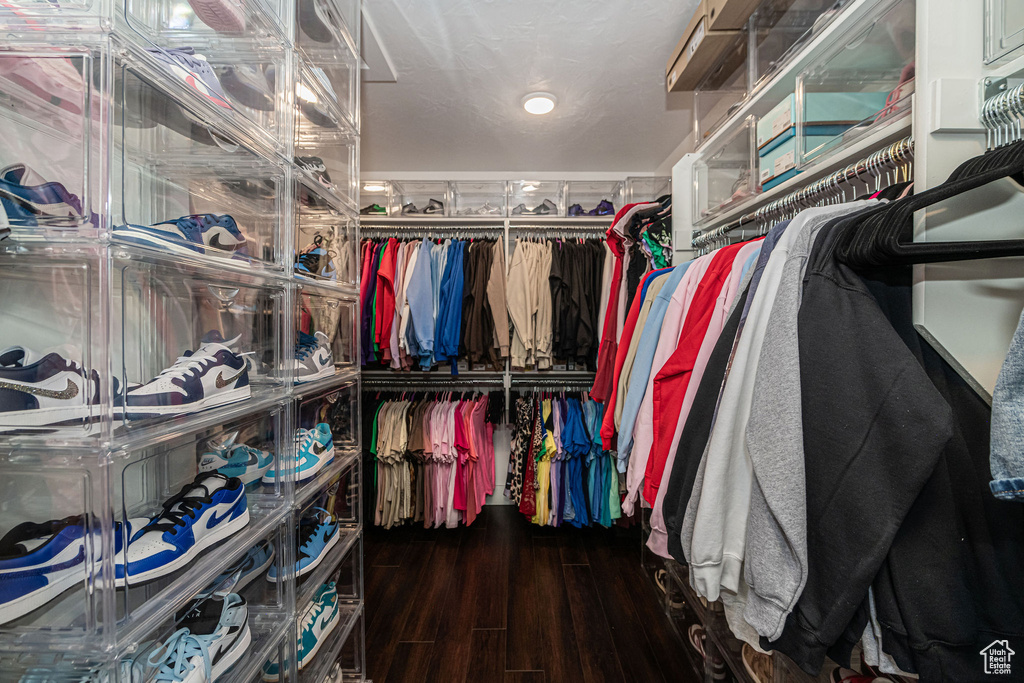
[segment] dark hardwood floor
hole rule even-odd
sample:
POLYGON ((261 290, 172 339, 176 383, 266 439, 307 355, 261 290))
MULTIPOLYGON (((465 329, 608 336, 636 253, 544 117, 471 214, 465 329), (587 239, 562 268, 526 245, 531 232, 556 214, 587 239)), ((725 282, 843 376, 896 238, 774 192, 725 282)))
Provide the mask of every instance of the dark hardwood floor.
POLYGON ((367 528, 365 548, 366 627, 368 675, 376 683, 561 683, 623 681, 642 683, 697 682, 680 641, 661 607, 653 587, 641 569, 638 530, 542 528, 528 524, 513 507, 489 506, 470 528, 443 530, 367 528))

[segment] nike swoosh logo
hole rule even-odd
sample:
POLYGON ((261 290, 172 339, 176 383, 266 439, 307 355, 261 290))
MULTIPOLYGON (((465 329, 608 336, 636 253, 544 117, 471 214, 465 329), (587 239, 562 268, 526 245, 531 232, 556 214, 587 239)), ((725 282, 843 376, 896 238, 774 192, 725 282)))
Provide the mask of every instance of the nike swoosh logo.
POLYGON ((222 521, 231 514, 231 510, 229 510, 222 515, 218 517, 215 513, 211 516, 207 523, 206 528, 211 529, 222 521))
POLYGON ((316 358, 318 364, 323 365, 327 365, 329 361, 330 360, 326 357, 321 353, 322 354, 318 354, 317 359, 316 358))
POLYGON ((327 447, 323 445, 318 442, 315 442, 312 447, 312 452, 316 455, 320 455, 325 451, 327 447))
POLYGON ((62 399, 71 399, 78 395, 79 391, 78 385, 67 378, 67 385, 65 389, 61 390, 57 390, 45 389, 25 384, 15 383, 0 381, 0 389, 7 389, 47 398, 62 399))
POLYGON ((225 381, 223 373, 218 374, 216 379, 215 384, 218 389, 224 388, 235 382, 247 369, 244 368, 232 377, 226 380, 225 381))

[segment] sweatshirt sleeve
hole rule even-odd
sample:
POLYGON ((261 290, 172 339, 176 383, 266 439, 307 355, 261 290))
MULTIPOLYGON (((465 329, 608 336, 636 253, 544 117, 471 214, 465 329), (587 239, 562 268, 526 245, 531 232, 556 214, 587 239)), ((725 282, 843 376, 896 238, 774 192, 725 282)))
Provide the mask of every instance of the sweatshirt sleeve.
POLYGON ((412 320, 413 332, 421 359, 431 357, 434 349, 434 315, 432 294, 431 273, 430 243, 424 240, 419 253, 407 294, 412 320))
POLYGON ((520 368, 525 366, 527 352, 526 343, 533 338, 532 323, 532 314, 529 296, 528 276, 529 266, 526 253, 528 245, 517 241, 510 264, 508 274, 507 304, 508 312, 512 322, 512 336, 510 350, 512 365, 520 368))
POLYGON ((487 296, 494 321, 494 338, 500 357, 504 358, 509 355, 509 329, 508 312, 506 300, 506 274, 504 254, 504 243, 499 239, 493 247, 493 258, 489 277, 486 288, 487 296))

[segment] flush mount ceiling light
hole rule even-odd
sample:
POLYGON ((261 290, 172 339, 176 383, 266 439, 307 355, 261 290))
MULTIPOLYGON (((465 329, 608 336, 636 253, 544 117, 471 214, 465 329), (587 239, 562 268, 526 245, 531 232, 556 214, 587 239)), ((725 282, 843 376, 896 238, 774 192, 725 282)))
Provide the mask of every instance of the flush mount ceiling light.
POLYGON ((544 92, 534 92, 526 95, 522 100, 522 105, 527 112, 536 115, 542 115, 550 113, 554 108, 557 101, 554 95, 544 92))
POLYGON ((371 183, 363 185, 363 190, 367 192, 382 192, 386 190, 386 186, 380 184, 376 184, 371 183))

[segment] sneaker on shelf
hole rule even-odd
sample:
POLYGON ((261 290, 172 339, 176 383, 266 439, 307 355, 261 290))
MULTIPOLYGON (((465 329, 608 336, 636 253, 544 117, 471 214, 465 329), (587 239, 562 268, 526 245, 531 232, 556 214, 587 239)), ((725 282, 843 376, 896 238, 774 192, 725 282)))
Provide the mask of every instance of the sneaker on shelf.
POLYGON ((254 546, 238 561, 234 565, 214 579, 204 592, 205 596, 226 591, 239 593, 254 580, 268 570, 271 566, 275 557, 275 549, 272 543, 266 540, 261 540, 254 546), (231 581, 230 585, 226 584, 231 581))
POLYGON ((126 392, 123 398, 115 397, 114 414, 130 419, 183 414, 248 399, 251 394, 247 369, 248 365, 243 357, 218 341, 209 341, 202 344, 195 352, 187 351, 175 363, 149 382, 126 392))
POLYGON ((117 585, 137 585, 172 573, 185 566, 204 550, 224 540, 245 528, 250 518, 244 487, 240 480, 215 472, 202 472, 197 475, 192 483, 185 485, 179 493, 164 503, 162 512, 134 534, 128 543, 123 564, 117 566, 117 585))
MULTIPOLYGON (((322 101, 311 91, 306 87, 301 87, 297 95, 297 103, 301 112, 314 125, 325 128, 338 128, 339 120, 327 102, 322 101)), ((318 67, 313 67, 312 71, 329 98, 337 104, 337 96, 329 79, 323 69, 318 67)))
POLYGON ((124 100, 122 108, 123 119, 116 121, 132 128, 152 128, 159 124, 195 142, 208 146, 221 145, 224 138, 219 135, 215 137, 208 123, 179 104, 174 96, 128 68, 119 73, 114 86, 123 88, 124 100))
MULTIPOLYGON (((307 575, 320 565, 327 556, 331 549, 337 545, 341 538, 340 528, 337 520, 333 515, 323 508, 316 508, 317 514, 301 518, 299 525, 299 535, 297 541, 298 552, 295 567, 295 574, 296 578, 307 575)), ((267 574, 267 580, 273 582, 278 580, 277 566, 270 568, 267 574)))
MULTIPOLYGON (((340 613, 335 582, 331 582, 321 585, 310 603, 303 612, 299 622, 298 651, 299 671, 306 667, 325 643, 327 638, 340 622, 340 613)), ((263 680, 272 683, 280 680, 280 666, 276 660, 269 660, 264 665, 262 671, 263 680)))
POLYGON ((77 363, 56 352, 40 355, 25 347, 14 346, 0 351, 0 432, 16 429, 76 423, 94 418, 100 402, 99 376, 96 370, 88 373, 77 363))
POLYGON ((324 247, 324 239, 322 235, 316 234, 313 239, 313 243, 309 245, 301 252, 297 256, 294 268, 295 273, 307 277, 333 280, 337 280, 337 270, 331 252, 324 247))
POLYGON ((84 215, 80 199, 69 191, 60 183, 47 181, 25 164, 19 163, 10 165, 0 170, 0 230, 10 231, 9 225, 36 226, 42 221, 48 224, 72 226, 87 221, 98 224, 97 217, 93 215, 88 217, 84 215))
POLYGON ((298 24, 303 33, 316 42, 329 43, 334 41, 335 37, 334 31, 342 24, 341 19, 337 15, 333 6, 329 0, 299 0, 298 7, 298 24))
POLYGON ((201 96, 205 100, 223 110, 233 110, 214 70, 203 56, 195 53, 194 49, 190 47, 182 48, 147 48, 147 52, 154 56, 164 67, 201 96))
POLYGON ((311 381, 331 376, 335 373, 332 353, 328 336, 324 332, 317 330, 312 336, 298 330, 295 351, 295 381, 299 383, 311 381))
POLYGON ((199 460, 198 469, 201 472, 217 471, 226 476, 238 478, 248 489, 259 483, 266 472, 274 463, 274 454, 247 445, 234 443, 239 433, 234 432, 222 443, 209 444, 199 460))
POLYGON ((428 205, 423 209, 422 213, 425 214, 438 215, 444 213, 444 205, 441 201, 434 199, 429 199, 428 205))
MULTIPOLYGON (((87 531, 85 517, 74 516, 42 523, 24 522, 14 527, 0 539, 0 625, 16 619, 49 603, 65 591, 84 582, 87 577, 87 545, 85 540, 87 533, 97 534, 91 547, 96 555, 94 566, 99 571, 100 559, 97 549, 99 530, 87 531)), ((144 517, 114 524, 115 554, 119 561, 123 561, 124 540, 148 522, 144 517)))
POLYGON ((236 593, 229 593, 223 596, 215 596, 194 601, 175 615, 175 620, 180 630, 185 630, 193 637, 203 643, 209 656, 209 675, 204 678, 211 683, 217 680, 245 655, 251 643, 251 632, 247 621, 248 613, 246 600, 236 593))
POLYGON ((223 87, 239 104, 252 109, 263 111, 273 111, 275 107, 275 99, 273 72, 267 72, 259 66, 245 64, 235 66, 221 67, 216 72, 223 87))
MULTIPOLYGON (((83 112, 83 105, 86 98, 86 82, 79 70, 70 59, 63 57, 50 57, 8 56, 0 56, 0 77, 31 93, 41 103, 61 109, 73 115, 80 116, 83 112)), ((4 8, 11 6, 5 3, 4 8)))
POLYGON ((121 241, 146 246, 155 246, 175 253, 188 254, 200 253, 244 259, 248 257, 246 238, 230 215, 198 214, 161 222, 150 226, 128 224, 115 227, 115 234, 121 241))
POLYGON ((236 34, 244 32, 246 25, 246 19, 242 9, 241 3, 236 0, 188 0, 189 4, 196 15, 200 19, 208 26, 219 33, 236 34))
POLYGON ((610 202, 602 199, 596 207, 587 213, 588 216, 603 216, 614 215, 615 213, 614 205, 610 202))
POLYGON ((402 206, 401 211, 401 215, 407 215, 418 214, 423 213, 415 205, 410 202, 402 206))
POLYGON ((568 216, 573 217, 577 217, 586 215, 581 205, 577 203, 572 205, 568 210, 568 216))
POLYGON ((747 643, 743 643, 741 654, 742 661, 745 669, 751 679, 757 683, 771 683, 774 679, 774 664, 772 656, 769 654, 759 652, 747 643))
POLYGON ((500 208, 493 206, 488 202, 483 203, 485 204, 476 212, 480 215, 501 215, 502 211, 500 208))
POLYGON ((335 662, 331 670, 327 675, 324 683, 342 683, 342 678, 341 667, 340 662, 335 662))
POLYGON ((220 177, 220 184, 232 193, 249 199, 260 200, 273 200, 277 195, 277 184, 272 180, 268 179, 239 177, 234 174, 220 177))
POLYGON ((511 210, 511 215, 524 215, 528 213, 525 204, 521 203, 511 210))
POLYGON ((360 212, 361 215, 387 215, 387 208, 382 207, 375 203, 361 209, 360 212))
POLYGON ((558 210, 557 206, 549 199, 544 199, 542 203, 535 208, 532 213, 536 215, 543 215, 556 214, 558 210))
POLYGON ((312 175, 323 187, 330 189, 334 189, 334 185, 326 168, 326 166, 322 158, 315 156, 296 156, 294 159, 295 164, 301 169, 312 175))
MULTIPOLYGON (((311 430, 299 428, 296 432, 295 439, 297 447, 297 464, 295 478, 296 482, 301 482, 313 477, 320 471, 333 462, 335 455, 335 449, 330 428, 326 423, 319 423, 311 430)), ((264 475, 263 482, 269 484, 275 483, 280 475, 277 470, 271 469, 264 475)))

